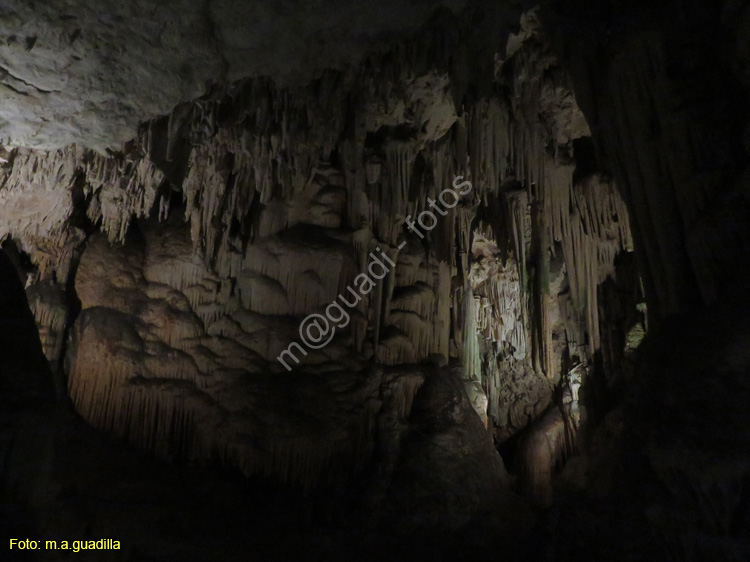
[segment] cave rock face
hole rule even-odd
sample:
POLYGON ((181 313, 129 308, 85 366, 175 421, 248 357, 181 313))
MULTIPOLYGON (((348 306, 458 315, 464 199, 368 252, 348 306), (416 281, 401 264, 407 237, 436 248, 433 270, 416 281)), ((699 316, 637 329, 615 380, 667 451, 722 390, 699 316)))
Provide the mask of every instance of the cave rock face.
MULTIPOLYGON (((589 365, 601 347, 598 285, 615 274, 614 259, 633 250, 628 213, 612 179, 600 174, 587 148, 590 132, 572 94, 570 82, 528 13, 503 56, 468 78, 455 64, 467 26, 453 34, 451 18, 435 23, 444 33, 429 30, 345 69, 329 69, 300 84, 261 76, 216 85, 206 96, 199 89, 220 58, 225 77, 243 75, 263 58, 229 56, 250 52, 226 3, 211 3, 211 17, 177 2, 158 7, 122 57, 139 56, 166 67, 147 71, 140 81, 108 84, 74 64, 92 64, 119 43, 115 32, 135 17, 124 7, 109 17, 94 9, 44 25, 49 34, 86 17, 104 18, 99 37, 84 30, 59 47, 77 80, 89 80, 91 96, 118 101, 92 107, 93 116, 71 124, 66 137, 51 130, 64 122, 53 115, 33 134, 65 144, 85 130, 88 141, 49 149, 22 147, 7 149, 1 169, 0 237, 11 239, 26 261, 20 265, 49 363, 62 369, 75 408, 87 422, 164 457, 225 464, 248 475, 267 474, 307 488, 379 466, 378 486, 387 489, 404 460, 401 451, 430 456, 408 424, 414 407, 457 412, 452 416, 421 410, 421 419, 443 424, 435 437, 461 444, 442 458, 435 487, 454 465, 472 491, 459 511, 465 525, 487 489, 504 488, 509 481, 491 438, 504 443, 543 416, 571 368, 589 365), (308 345, 299 326, 313 314, 336 326, 327 345, 308 345), (157 27, 168 15, 205 24, 185 51, 170 23, 157 27), (454 454, 461 449, 487 471, 474 476, 454 454), (127 144, 107 157, 99 151, 128 129, 127 144), (174 50, 174 57, 149 57, 147 46, 174 50), (467 83, 480 77, 487 90, 470 95, 467 83), (122 96, 107 98, 108 88, 122 88, 122 96), (85 50, 99 40, 97 55, 85 50), (129 127, 147 116, 134 134, 129 127)), ((23 80, 30 100, 45 90, 39 116, 76 90, 17 59, 13 77, 29 71, 37 81, 23 80)), ((42 35, 25 53, 43 52, 49 35, 42 35)), ((307 45, 303 31, 287 48, 307 45)), ((251 3, 235 16, 254 14, 251 3)))
MULTIPOLYGON (((244 539, 263 517, 247 509, 259 484, 298 498, 312 519, 336 502, 358 514, 340 535, 351 545, 354 526, 413 549, 424 559, 532 559, 631 560, 680 558, 744 560, 749 548, 748 368, 750 247, 749 6, 735 0, 635 2, 551 0, 530 11, 526 2, 285 0, 211 1, 5 0, 0 8, 0 341, 0 527, 5 528, 6 491, 32 510, 44 528, 110 536, 123 505, 138 505, 138 519, 121 532, 132 557, 151 558, 138 547, 164 544, 185 528, 192 537, 169 559, 214 559, 224 536, 200 524, 227 505, 231 528, 244 539), (522 521, 529 499, 549 508, 545 541, 537 558, 500 549, 494 539, 522 521), (200 507, 184 518, 171 515, 195 499, 200 507), (433 549, 424 552, 411 538, 421 533, 433 549), (75 500, 64 521, 51 521, 75 500), (161 486, 176 473, 183 485, 161 486)), ((281 508, 284 532, 296 526, 281 508)), ((338 541, 316 533, 310 544, 338 541)))
MULTIPOLYGON (((0 145, 23 146, 47 149, 78 143, 102 152, 132 139, 140 122, 168 113, 178 103, 194 99, 206 93, 207 84, 233 81, 247 76, 274 75, 285 81, 303 82, 313 77, 318 69, 339 67, 354 62, 390 34, 418 28, 438 6, 431 2, 413 2, 406 6, 398 2, 336 3, 309 0, 301 3, 224 0, 208 2, 173 0, 166 2, 122 2, 91 0, 59 1, 32 3, 16 0, 2 3, 0 19, 0 145)), ((459 0, 439 4, 456 11, 464 4, 459 0)))

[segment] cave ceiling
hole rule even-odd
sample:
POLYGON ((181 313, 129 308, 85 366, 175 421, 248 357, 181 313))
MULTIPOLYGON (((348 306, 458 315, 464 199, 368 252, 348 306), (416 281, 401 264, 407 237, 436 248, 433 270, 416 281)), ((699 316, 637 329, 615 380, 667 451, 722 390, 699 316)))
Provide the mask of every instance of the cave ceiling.
POLYGON ((305 83, 325 68, 342 68, 361 59, 364 54, 420 28, 439 8, 459 12, 466 0, 400 2, 396 0, 351 2, 314 0, 273 2, 225 0, 202 2, 186 0, 116 2, 109 0, 59 0, 40 2, 9 0, 0 5, 0 145, 52 149, 74 143, 103 152, 119 149, 122 143, 135 137, 138 124, 171 111, 177 104, 203 96, 212 84, 227 84, 249 76, 271 76, 284 84, 305 83))

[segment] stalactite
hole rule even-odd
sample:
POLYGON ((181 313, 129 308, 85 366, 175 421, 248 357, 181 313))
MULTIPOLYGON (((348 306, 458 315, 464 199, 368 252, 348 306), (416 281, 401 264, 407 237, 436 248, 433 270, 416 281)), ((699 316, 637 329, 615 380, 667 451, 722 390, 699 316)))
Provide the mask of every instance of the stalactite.
POLYGON ((596 288, 608 276, 614 274, 614 259, 618 252, 633 250, 627 212, 619 195, 611 184, 601 181, 598 176, 591 176, 571 189, 564 190, 567 195, 560 197, 561 189, 553 190, 553 215, 552 236, 563 245, 563 252, 566 262, 572 300, 581 318, 585 321, 591 341, 591 347, 587 353, 592 354, 599 346, 599 327, 596 288))
POLYGON ((62 288, 50 282, 40 282, 27 288, 27 295, 30 309, 34 315, 39 332, 40 339, 45 355, 50 363, 56 366, 60 358, 64 342, 64 330, 68 317, 68 309, 64 291, 62 288))
POLYGON ((396 400, 396 406, 398 414, 402 419, 406 419, 410 415, 415 396, 421 387, 424 381, 423 377, 416 375, 407 375, 399 377, 392 387, 396 400))

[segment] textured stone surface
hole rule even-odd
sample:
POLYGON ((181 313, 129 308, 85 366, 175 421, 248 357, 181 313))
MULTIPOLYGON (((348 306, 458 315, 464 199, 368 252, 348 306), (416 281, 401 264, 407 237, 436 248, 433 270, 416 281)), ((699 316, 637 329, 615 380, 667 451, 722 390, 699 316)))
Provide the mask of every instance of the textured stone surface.
MULTIPOLYGON (((601 4, 591 12, 582 2, 562 0, 525 15, 512 30, 500 18, 438 19, 420 33, 368 55, 352 68, 317 72, 313 62, 343 67, 360 56, 357 48, 340 57, 330 46, 374 45, 377 13, 334 5, 323 19, 319 4, 265 8, 212 3, 211 46, 222 45, 220 85, 205 98, 177 104, 183 94, 173 90, 123 150, 109 159, 76 145, 50 151, 20 148, 0 152, 0 235, 14 241, 46 355, 56 366, 63 351, 73 405, 86 421, 172 462, 223 463, 254 481, 264 474, 293 496, 296 484, 317 497, 312 517, 334 520, 326 532, 314 527, 303 543, 340 553, 365 535, 365 557, 393 552, 419 534, 407 558, 527 558, 500 549, 492 538, 529 528, 528 512, 508 490, 514 483, 552 508, 536 531, 542 559, 623 560, 662 558, 744 560, 748 524, 747 396, 746 211, 747 10, 738 3, 601 4), (275 359, 297 337, 300 320, 324 307, 367 269, 368 254, 378 248, 394 260, 394 270, 351 310, 351 319, 326 347, 308 353, 289 373, 275 359), (473 188, 422 237, 404 227, 404 220, 427 210, 458 175, 473 188), (261 32, 244 38, 242 18, 263 20, 284 45, 270 57, 261 32), (508 455, 509 475, 493 447, 492 436, 508 455), (578 450, 586 453, 560 474, 561 463, 578 450), (606 415, 625 388, 631 401, 606 415), (326 25, 332 43, 306 31, 326 25), (645 280, 632 264, 633 239, 645 280), (232 82, 247 72, 277 74, 232 82), (685 315, 660 326, 675 311, 685 315)), ((15 475, 24 475, 34 445, 16 448, 4 440, 15 475)), ((401 33, 421 21, 422 3, 403 8, 413 21, 392 24, 401 33)), ((269 545, 281 559, 299 559, 304 546, 269 545)), ((113 511, 90 502, 75 524, 113 511)), ((82 486, 78 476, 54 474, 48 481, 82 486)), ((99 490, 122 475, 105 466, 99 490)), ((29 476, 22 491, 29 497, 36 482, 29 476)), ((32 88, 7 75, 12 88, 32 88)), ((76 471, 87 464, 64 456, 76 471)), ((36 507, 52 514, 55 500, 36 507)), ((141 523, 133 536, 149 536, 141 523)))
POLYGON ((205 2, 174 0, 163 2, 123 2, 84 0, 30 3, 20 0, 3 3, 0 13, 0 145, 56 148, 75 143, 98 150, 119 149, 122 143, 135 137, 138 123, 170 112, 175 105, 202 96, 212 83, 228 83, 247 76, 272 75, 286 82, 306 82, 323 69, 350 65, 390 36, 417 29, 441 5, 458 11, 463 1, 401 3, 397 2, 334 3, 312 0, 304 2, 247 2, 228 0, 205 2))
POLYGON ((642 3, 632 7, 610 2, 602 4, 593 14, 574 1, 554 3, 556 9, 546 13, 567 57, 579 102, 589 120, 600 154, 606 157, 635 220, 634 233, 639 249, 639 264, 654 319, 690 310, 699 302, 709 304, 728 294, 747 292, 748 274, 735 264, 744 261, 750 243, 746 226, 750 217, 747 130, 747 49, 742 31, 750 15, 741 2, 660 3, 657 9, 642 3), (608 56, 597 55, 604 48, 608 56), (593 18, 597 25, 587 25, 593 18))
MULTIPOLYGON (((366 376, 370 363, 391 366, 423 362, 463 364, 461 376, 479 415, 501 442, 523 430, 551 406, 553 392, 573 364, 590 362, 600 347, 597 286, 611 274, 617 254, 631 250, 628 215, 612 183, 588 169, 576 172, 575 145, 589 132, 572 96, 568 80, 543 38, 533 30, 510 44, 506 60, 481 69, 496 89, 467 105, 453 53, 462 43, 448 17, 435 24, 445 35, 427 31, 383 53, 372 53, 358 70, 328 71, 310 84, 283 86, 268 78, 247 79, 217 90, 212 98, 177 105, 167 116, 145 123, 125 150, 108 159, 78 145, 47 151, 21 148, 8 151, 0 194, 9 214, 0 213, 0 236, 10 236, 31 260, 30 283, 34 290, 34 309, 50 355, 60 354, 59 336, 72 335, 66 358, 69 387, 76 409, 91 423, 168 457, 179 454, 193 460, 217 458, 250 474, 270 473, 311 485, 334 450, 352 452, 351 464, 362 454, 359 427, 372 428, 368 399, 379 382, 366 376), (349 311, 350 318, 326 347, 296 352, 295 372, 310 374, 319 396, 300 417, 317 419, 317 433, 291 423, 276 433, 262 430, 267 419, 277 419, 274 403, 262 406, 260 380, 285 380, 280 354, 298 340, 298 324, 310 313, 320 313, 366 271, 373 251, 396 264, 349 311), (403 226, 434 206, 444 193, 432 227, 416 233, 403 226), (82 308, 80 316, 54 314, 60 289, 82 308), (333 415, 317 411, 327 392, 333 415), (471 188, 455 200, 444 191, 462 189, 471 188)), ((416 386, 401 388, 399 404, 411 404, 416 386)), ((463 21, 461 33, 471 35, 474 28, 463 21)), ((305 386, 297 373, 290 387, 305 386)))

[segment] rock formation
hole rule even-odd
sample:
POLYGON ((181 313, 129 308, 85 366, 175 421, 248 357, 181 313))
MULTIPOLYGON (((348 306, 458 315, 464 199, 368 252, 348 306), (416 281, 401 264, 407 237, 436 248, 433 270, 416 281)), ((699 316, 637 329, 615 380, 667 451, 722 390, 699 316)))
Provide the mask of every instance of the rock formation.
MULTIPOLYGON (((612 465, 636 446, 640 418, 624 429, 622 420, 643 408, 643 420, 658 417, 642 387, 658 361, 649 359, 673 313, 689 313, 693 302, 713 306, 742 294, 745 273, 729 274, 747 236, 742 129, 718 109, 739 109, 746 59, 741 24, 726 24, 732 13, 747 22, 748 12, 728 1, 723 14, 707 7, 651 8, 604 2, 589 15, 575 0, 485 5, 460 1, 374 4, 217 2, 120 5, 79 0, 42 6, 13 2, 0 9, 0 231, 3 284, 14 298, 0 325, 22 317, 27 327, 18 337, 30 359, 4 374, 8 423, 0 452, 16 463, 0 474, 0 483, 32 517, 85 487, 76 470, 85 461, 101 472, 98 494, 113 480, 112 500, 153 486, 139 464, 150 463, 156 474, 179 473, 200 495, 216 486, 217 498, 200 498, 185 520, 196 526, 201 509, 252 496, 255 484, 310 514, 299 541, 330 556, 378 544, 371 556, 411 557, 409 535, 424 558, 446 556, 444 533, 461 537, 456 556, 490 557, 499 547, 523 557, 535 555, 530 536, 552 520, 559 499, 578 494, 564 509, 596 517, 595 492, 611 494, 622 469, 612 465), (736 79, 718 75, 711 58, 688 40, 702 16, 732 28, 736 79), (694 77, 678 55, 689 46, 697 69, 732 86, 720 96, 706 78, 698 92, 680 96, 694 77), (37 469, 25 469, 34 448, 49 454, 37 469), (90 451, 97 447, 124 460, 119 467, 90 451), (321 339, 309 338, 311 317, 321 339), (37 391, 24 389, 26 370, 37 391), (78 457, 58 452, 67 442, 78 457), (54 434, 33 428, 60 425, 54 434)), ((193 543, 177 546, 144 522, 98 523, 95 532, 122 532, 135 548, 130 555, 174 559, 189 555, 193 543)), ((300 552, 265 543, 259 538, 228 540, 227 560, 254 549, 274 559, 294 559, 300 552)), ((654 480, 682 491, 671 453, 652 448, 654 480)), ((45 516, 27 525, 49 532, 110 511, 87 502, 85 512, 59 524, 45 516)), ((175 487, 146 510, 145 522, 166 515, 181 490, 175 487)), ((278 530, 261 509, 236 520, 257 517, 270 534, 278 530)), ((558 554, 575 545, 549 539, 558 554)), ((728 507, 721 525, 736 525, 728 507)), ((743 482, 743 462, 730 482, 743 482)), ((730 338, 733 358, 743 340, 730 338)), ((672 518, 678 508, 662 504, 672 518)))

